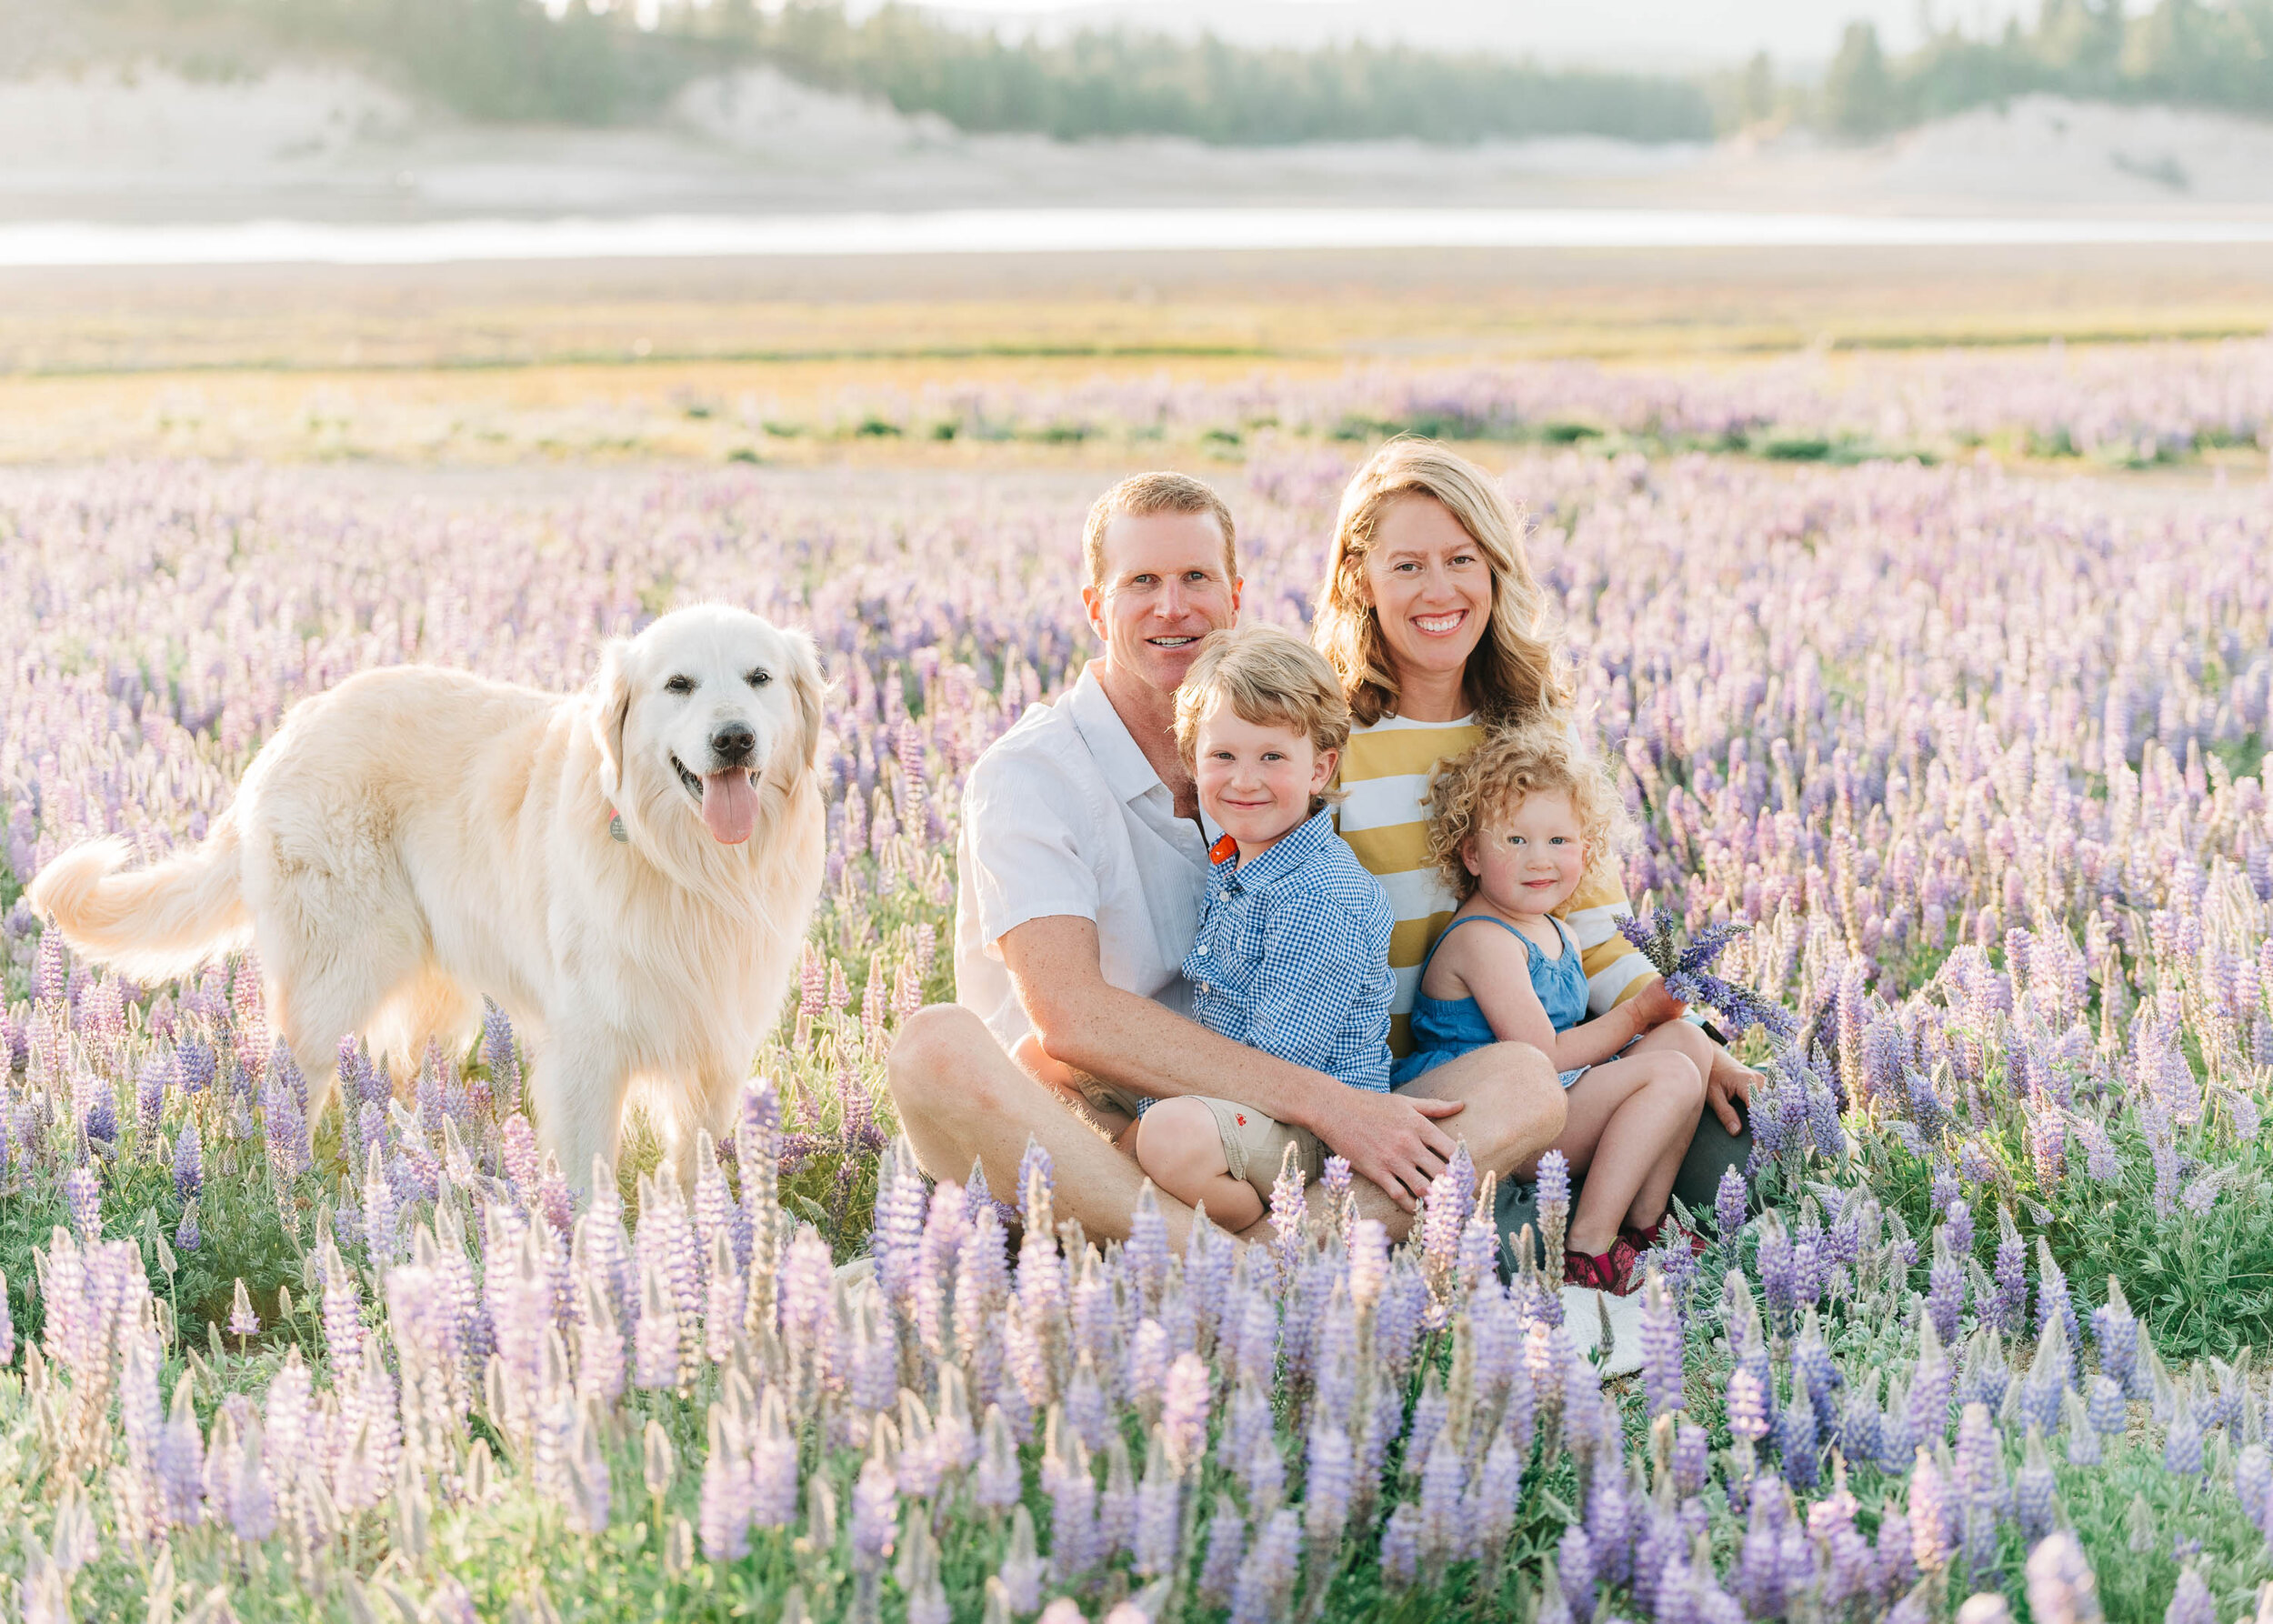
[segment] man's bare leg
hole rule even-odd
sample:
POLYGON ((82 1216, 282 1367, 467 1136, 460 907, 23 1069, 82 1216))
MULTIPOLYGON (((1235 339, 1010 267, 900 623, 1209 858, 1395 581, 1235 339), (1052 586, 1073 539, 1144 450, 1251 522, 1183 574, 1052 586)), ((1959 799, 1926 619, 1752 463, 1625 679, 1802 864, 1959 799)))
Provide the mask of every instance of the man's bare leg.
MULTIPOLYGON (((923 1170, 935 1178, 964 1180, 975 1158, 982 1164, 991 1191, 1016 1204, 1017 1171, 1030 1138, 1053 1158, 1055 1210, 1060 1218, 1075 1218, 1095 1240, 1126 1238, 1145 1178, 1132 1155, 1102 1138, 1066 1102, 1013 1062, 977 1015, 956 1004, 922 1007, 907 1019, 889 1056, 888 1077, 897 1115, 923 1170)), ((1157 1193, 1171 1247, 1181 1250, 1190 1233, 1193 1210, 1164 1193, 1157 1193)))
MULTIPOLYGON (((1399 1093, 1464 1100, 1466 1109, 1441 1123, 1446 1132, 1466 1142, 1479 1178, 1488 1170, 1503 1181, 1519 1173, 1527 1173, 1564 1128, 1565 1101, 1557 1076, 1546 1056, 1524 1043, 1500 1043, 1458 1057, 1427 1072, 1399 1093)), ((1357 1179, 1354 1188, 1360 1216, 1382 1221, 1392 1239, 1402 1239, 1408 1232, 1414 1218, 1369 1180, 1357 1179)), ((1273 1238, 1267 1215, 1238 1235, 1245 1241, 1267 1241, 1273 1238)))

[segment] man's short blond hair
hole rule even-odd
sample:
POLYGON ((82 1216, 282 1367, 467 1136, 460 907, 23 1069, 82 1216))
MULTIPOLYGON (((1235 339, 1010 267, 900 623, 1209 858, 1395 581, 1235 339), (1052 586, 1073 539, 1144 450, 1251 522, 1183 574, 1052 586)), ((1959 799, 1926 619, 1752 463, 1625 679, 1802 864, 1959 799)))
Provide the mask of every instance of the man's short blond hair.
POLYGON ((1155 471, 1132 476, 1106 490, 1091 506, 1085 526, 1084 546, 1087 585, 1094 589, 1105 586, 1105 536, 1112 521, 1118 516, 1143 516, 1161 513, 1210 514, 1223 535, 1227 578, 1237 580, 1235 522, 1227 506, 1212 486, 1192 476, 1171 471, 1155 471))
POLYGON ((1468 753, 1438 768, 1429 787, 1428 857, 1454 894, 1466 900, 1478 883, 1465 863, 1467 845, 1532 794, 1562 790, 1569 795, 1586 846, 1587 872, 1596 875, 1613 863, 1626 829, 1623 805, 1603 762, 1585 750, 1564 720, 1548 719, 1494 730, 1468 753))
MULTIPOLYGON (((1350 732, 1350 714, 1337 677, 1324 657, 1302 637, 1278 626, 1254 624, 1212 633, 1177 689, 1175 730, 1180 756, 1187 770, 1196 769, 1199 723, 1219 696, 1236 717, 1252 725, 1283 727, 1307 738, 1317 752, 1343 750, 1350 732)), ((1341 796, 1336 792, 1313 797, 1313 811, 1341 796)))

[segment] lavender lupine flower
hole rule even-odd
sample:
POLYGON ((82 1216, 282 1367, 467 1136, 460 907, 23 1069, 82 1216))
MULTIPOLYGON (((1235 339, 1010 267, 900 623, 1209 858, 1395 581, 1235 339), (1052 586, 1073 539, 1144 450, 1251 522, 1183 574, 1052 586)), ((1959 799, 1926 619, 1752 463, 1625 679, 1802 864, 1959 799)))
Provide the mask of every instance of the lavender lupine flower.
POLYGON ((2139 1324, 2132 1314, 2118 1282, 2110 1277, 2108 1300, 2092 1312, 2092 1324, 2102 1371, 2119 1384, 2125 1396, 2135 1398, 2146 1397, 2139 1358, 2139 1324))
POLYGON ((99 1181, 92 1168, 84 1165, 72 1169, 64 1178, 64 1190, 75 1232, 85 1241, 98 1240, 101 1235, 101 1208, 99 1181))
POLYGON ((1685 1401, 1682 1361, 1684 1338, 1680 1323, 1661 1278, 1653 1268, 1646 1284, 1640 1327, 1644 1378, 1648 1414, 1653 1418, 1681 1408, 1685 1401))
POLYGON ((2074 1382, 2073 1357, 2081 1345, 2079 1323, 2074 1311, 2065 1275, 2052 1257, 2048 1238, 2039 1233, 2038 1239, 2038 1329, 2041 1336, 2046 1327, 2056 1319, 2059 1322, 2070 1357, 2070 1366, 2064 1379, 2074 1382))
POLYGON ((1723 1170, 1715 1198, 1715 1219, 1717 1231, 1725 1242, 1731 1240, 1738 1234, 1747 1220, 1749 1199, 1747 1187, 1743 1174, 1732 1165, 1723 1170))
POLYGON ((2268 1539, 2273 1539, 2273 1458, 2263 1444, 2250 1443, 2236 1455, 2234 1466, 2234 1491, 2244 1513, 2268 1539))
POLYGON ((1029 1510, 1021 1503, 1013 1509, 1011 1541, 998 1577, 1008 1610, 1022 1615, 1032 1612, 1039 1603, 1039 1590, 1045 1566, 1037 1553, 1036 1533, 1029 1510))
POLYGON ((2176 1476, 2190 1478, 2199 1475, 2203 1469, 2204 1443, 2202 1430, 2189 1402, 2182 1396, 2178 1401, 2176 1412, 2168 1429, 2163 1459, 2166 1469, 2176 1476))
POLYGON ((2171 1600, 2166 1611, 2164 1624, 2219 1624, 2215 1599, 2192 1563, 2188 1562, 2182 1569, 2171 1600))
POLYGON ((1179 1470, 1171 1464, 1159 1429, 1156 1428, 1147 1449, 1143 1482, 1137 1489, 1131 1549, 1135 1571, 1150 1578, 1176 1572, 1181 1558, 1182 1484, 1179 1470))
POLYGON ((2128 1428, 2128 1408, 2122 1390, 2113 1379, 2104 1374, 2094 1377, 2087 1400, 2090 1425, 2103 1437, 2112 1439, 2122 1435, 2128 1428))
POLYGON ((1408 1502, 1397 1505, 1383 1526, 1377 1559, 1384 1584, 1393 1590, 1409 1589, 1419 1577, 1420 1548, 1420 1514, 1417 1508, 1408 1502))
POLYGON ((1574 1523, 1563 1531, 1557 1552, 1560 1595, 1577 1624, 1586 1624, 1594 1616, 1597 1578, 1595 1554, 1591 1539, 1584 1527, 1574 1523))
POLYGON ((1951 1254, 1947 1225, 1935 1237, 1933 1258, 1929 1269, 1929 1286, 1926 1299, 1928 1312, 1945 1344, 1957 1341, 1966 1293, 1964 1271, 1951 1254))
POLYGON ((1953 1529, 1961 1516, 1950 1487, 1927 1448, 1918 1448, 1909 1479, 1906 1504, 1914 1559, 1918 1568, 1930 1573, 1946 1566, 1954 1553, 1953 1529))
POLYGON ((1701 1492, 1709 1474, 1709 1436, 1703 1427, 1684 1419, 1677 1426, 1672 1454, 1672 1471, 1676 1492, 1685 1499, 1701 1492))
POLYGON ((1995 1327, 2008 1336, 2018 1335, 2026 1323, 2028 1295, 2026 1269, 2027 1249, 2008 1208, 1999 1208, 1999 1240, 1994 1265, 1996 1294, 1988 1314, 1995 1327))
POLYGON ((1541 1223, 1541 1230, 1549 1270, 1557 1268, 1564 1247, 1571 1200, 1568 1163, 1561 1152, 1550 1149, 1539 1158, 1536 1175, 1537 1206, 1541 1223))
POLYGON ((1217 1607, 1228 1606, 1245 1559, 1247 1527, 1237 1507, 1228 1495, 1218 1492, 1209 1523, 1207 1550, 1196 1589, 1198 1599, 1205 1604, 1217 1607))
POLYGON ((259 1320, 251 1304, 245 1285, 241 1277, 235 1281, 233 1307, 225 1327, 230 1334, 244 1342, 259 1330, 259 1320))
POLYGON ((2023 1466, 2015 1478, 2013 1489, 2014 1511, 2026 1539, 2032 1543, 2051 1532, 2057 1515, 2057 1479, 2044 1445, 2043 1434, 2032 1425, 2028 1429, 2023 1466))
POLYGON ((851 1526, 852 1547, 856 1566, 865 1571, 875 1571, 894 1550, 898 1508, 896 1486, 891 1468, 884 1461, 881 1437, 876 1449, 869 1456, 855 1486, 851 1526))

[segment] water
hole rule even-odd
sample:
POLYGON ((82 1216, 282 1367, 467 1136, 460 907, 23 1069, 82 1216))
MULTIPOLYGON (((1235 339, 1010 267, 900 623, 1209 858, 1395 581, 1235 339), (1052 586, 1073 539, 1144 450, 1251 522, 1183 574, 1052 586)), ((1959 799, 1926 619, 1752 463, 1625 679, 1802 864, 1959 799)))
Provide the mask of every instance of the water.
POLYGON ((206 225, 122 225, 62 221, 0 225, 0 267, 108 266, 316 263, 379 266, 485 261, 1092 252, 1410 248, 1967 247, 2273 243, 2273 218, 1957 217, 1611 209, 1177 207, 1032 209, 753 216, 664 216, 627 218, 491 219, 354 225, 271 219, 206 225))

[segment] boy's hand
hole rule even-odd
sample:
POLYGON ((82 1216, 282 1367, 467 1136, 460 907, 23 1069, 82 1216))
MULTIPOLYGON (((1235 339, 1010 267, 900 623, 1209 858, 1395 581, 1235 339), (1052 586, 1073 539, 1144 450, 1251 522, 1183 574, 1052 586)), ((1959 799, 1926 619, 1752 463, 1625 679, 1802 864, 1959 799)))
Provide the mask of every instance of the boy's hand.
POLYGON ((1462 1101, 1344 1088, 1336 1101, 1331 1117, 1314 1129, 1331 1150, 1347 1159, 1354 1173, 1371 1181, 1407 1212, 1413 1212, 1434 1179, 1447 1166, 1457 1148, 1452 1139, 1435 1123, 1465 1108, 1462 1101))
POLYGON ((1640 1031, 1647 1031, 1687 1015, 1687 1005, 1669 993, 1662 977, 1653 980, 1628 1001, 1640 1031))

